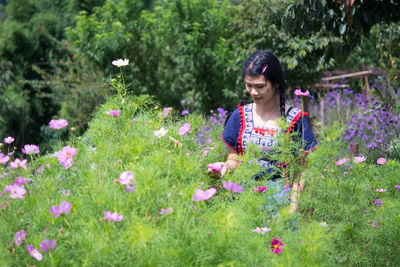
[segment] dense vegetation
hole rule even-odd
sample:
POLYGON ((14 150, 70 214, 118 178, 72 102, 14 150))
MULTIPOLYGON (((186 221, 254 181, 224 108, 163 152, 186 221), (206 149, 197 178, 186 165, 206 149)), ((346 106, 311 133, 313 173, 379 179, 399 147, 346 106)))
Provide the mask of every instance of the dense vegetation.
MULTIPOLYGON (((180 107, 179 100, 184 99, 191 110, 206 112, 220 105, 230 109, 244 93, 240 79, 240 70, 243 59, 256 49, 272 48, 282 60, 290 88, 300 86, 307 87, 318 81, 324 71, 338 67, 347 68, 362 65, 382 68, 388 71, 387 79, 394 87, 398 87, 399 44, 398 17, 395 13, 399 6, 393 0, 389 9, 386 1, 374 1, 375 18, 371 20, 368 15, 371 10, 369 1, 362 4, 357 1, 338 1, 333 3, 314 1, 266 1, 256 0, 246 1, 210 0, 149 1, 139 0, 67 1, 30 0, 26 1, 13 0, 0 3, 0 76, 0 136, 10 134, 16 137, 16 144, 19 148, 26 143, 41 143, 46 150, 56 137, 46 127, 51 118, 64 117, 81 132, 85 130, 94 108, 112 93, 105 80, 116 72, 108 63, 117 58, 129 58, 131 62, 128 77, 132 83, 130 88, 137 94, 144 93, 154 95, 161 104, 180 107), (314 12, 320 16, 319 23, 310 22, 309 17, 314 12), (341 25, 347 25, 345 30, 331 30, 341 25), (293 26, 301 24, 301 32, 293 26), (350 38, 356 31, 358 38, 350 38), (363 18, 368 20, 366 24, 362 23, 363 18)), ((359 84, 355 84, 353 89, 359 90, 359 84)))
MULTIPOLYGON (((197 0, 157 1, 123 0, 85 1, 13 0, 0 2, 0 135, 0 231, 0 265, 77 266, 87 265, 134 266, 399 266, 400 234, 400 178, 398 172, 400 165, 399 22, 397 1, 260 1, 197 0), (368 94, 360 94, 364 82, 350 82, 351 88, 311 92, 308 107, 319 147, 308 156, 306 168, 299 169, 297 156, 289 153, 296 144, 284 135, 279 136, 281 153, 276 155, 278 162, 289 162, 290 180, 299 170, 305 175, 306 187, 298 202, 299 210, 292 214, 287 206, 282 206, 278 216, 268 210, 274 190, 271 186, 260 190, 268 181, 251 179, 259 169, 252 162, 259 152, 255 148, 245 155, 239 168, 234 172, 228 172, 223 181, 215 179, 206 173, 208 163, 226 160, 226 148, 220 137, 227 111, 236 105, 244 92, 240 78, 242 61, 253 50, 272 48, 282 60, 290 89, 298 86, 309 89, 325 72, 336 68, 355 69, 368 66, 384 68, 388 74, 370 80, 371 89, 368 94), (349 157, 349 144, 360 144, 360 157, 349 157), (131 61, 118 70, 111 62, 120 57, 131 61), (226 189, 228 181, 240 191, 235 193, 226 189), (214 187, 216 192, 205 197, 201 192, 214 187)), ((288 105, 300 106, 305 102, 288 90, 288 105)))

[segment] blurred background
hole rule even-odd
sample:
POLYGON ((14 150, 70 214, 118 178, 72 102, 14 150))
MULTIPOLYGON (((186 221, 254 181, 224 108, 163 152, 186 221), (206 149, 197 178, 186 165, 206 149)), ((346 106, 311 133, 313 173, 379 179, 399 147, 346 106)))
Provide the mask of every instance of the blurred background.
MULTIPOLYGON (((57 142, 57 134, 49 129, 48 124, 51 119, 64 118, 81 134, 86 130, 94 109, 114 93, 108 82, 111 77, 119 74, 120 70, 111 64, 114 59, 127 58, 131 63, 123 69, 131 94, 151 94, 161 105, 208 114, 219 107, 231 110, 245 94, 241 79, 241 69, 243 60, 256 50, 270 48, 281 59, 289 87, 288 100, 296 102, 291 96, 295 88, 309 89, 312 95, 311 102, 304 107, 310 111, 315 123, 325 123, 338 117, 334 113, 328 116, 324 113, 327 107, 339 107, 338 114, 346 114, 346 107, 352 108, 354 99, 344 95, 375 95, 387 109, 399 111, 400 17, 400 4, 394 0, 345 0, 330 1, 258 0, 236 1, 218 0, 35 0, 0 0, 0 138, 12 136, 16 139, 15 146, 20 147, 26 144, 38 144, 43 152, 57 142)), ((71 131, 65 128, 61 136, 66 139, 71 131)))

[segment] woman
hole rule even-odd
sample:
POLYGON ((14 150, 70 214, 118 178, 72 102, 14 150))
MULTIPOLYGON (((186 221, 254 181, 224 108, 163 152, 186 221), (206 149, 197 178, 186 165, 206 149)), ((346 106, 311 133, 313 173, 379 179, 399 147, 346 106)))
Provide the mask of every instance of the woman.
MULTIPOLYGON (((285 95, 286 85, 281 64, 275 54, 268 50, 261 50, 253 53, 249 58, 245 60, 242 72, 242 77, 244 81, 247 93, 238 106, 228 118, 223 132, 221 137, 227 146, 228 150, 228 156, 226 162, 218 162, 211 165, 217 169, 221 169, 220 176, 224 176, 227 171, 236 169, 240 163, 239 159, 241 154, 245 153, 246 149, 250 143, 254 143, 261 148, 266 157, 258 160, 258 164, 262 166, 264 170, 258 177, 262 176, 267 173, 273 173, 276 168, 274 168, 275 162, 271 161, 267 157, 271 150, 278 145, 276 138, 282 131, 289 133, 292 131, 298 131, 301 137, 302 145, 305 154, 316 148, 317 143, 306 118, 307 114, 297 108, 289 107, 285 105, 285 95), (281 129, 276 121, 283 116, 290 125, 289 129, 281 129), (253 103, 245 104, 249 97, 253 99, 253 103)), ((274 175, 269 182, 269 188, 278 188, 277 193, 281 195, 285 192, 285 180, 278 175, 274 175)), ((298 192, 304 188, 304 181, 299 182, 294 182, 291 186, 293 191, 292 196, 292 210, 296 210, 297 206, 296 202, 298 192)), ((211 173, 216 171, 209 168, 207 172, 211 173)), ((278 194, 274 199, 279 198, 278 194)), ((288 190, 286 187, 286 194, 288 190)))

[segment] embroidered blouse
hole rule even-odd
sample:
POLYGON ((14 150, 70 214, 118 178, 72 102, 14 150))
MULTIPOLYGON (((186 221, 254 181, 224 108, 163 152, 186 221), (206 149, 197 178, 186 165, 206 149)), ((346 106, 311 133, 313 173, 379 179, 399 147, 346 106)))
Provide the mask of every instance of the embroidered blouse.
MULTIPOLYGON (((272 148, 278 146, 278 143, 275 137, 281 133, 282 129, 278 127, 261 127, 257 125, 254 125, 253 114, 253 109, 254 103, 250 103, 235 109, 228 120, 221 137, 225 144, 234 149, 240 154, 244 153, 249 143, 254 143, 260 147, 265 154, 271 151, 272 148)), ((302 143, 305 154, 316 148, 317 143, 307 119, 308 114, 297 108, 291 107, 286 114, 286 120, 290 125, 288 129, 286 129, 285 133, 290 133, 291 131, 295 131, 299 132, 303 141, 302 143)), ((271 172, 274 165, 272 162, 264 159, 260 159, 259 162, 261 166, 265 168, 269 172, 271 172)))

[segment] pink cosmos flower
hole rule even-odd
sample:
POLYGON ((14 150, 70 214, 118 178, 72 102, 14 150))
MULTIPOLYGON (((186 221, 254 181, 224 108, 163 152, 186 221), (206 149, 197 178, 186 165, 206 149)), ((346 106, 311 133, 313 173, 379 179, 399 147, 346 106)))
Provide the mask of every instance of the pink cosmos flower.
POLYGON ((126 185, 133 184, 135 182, 134 179, 134 174, 128 171, 127 171, 120 173, 120 177, 119 180, 116 180, 121 184, 126 185))
POLYGON ((17 185, 20 186, 27 182, 27 179, 21 177, 17 177, 13 184, 13 185, 17 185))
POLYGON ((124 218, 122 217, 124 216, 120 215, 116 212, 111 213, 110 211, 105 211, 104 213, 105 217, 104 218, 105 220, 114 221, 120 221, 124 218))
POLYGON ((284 246, 284 244, 283 244, 281 239, 277 237, 274 237, 271 242, 271 251, 277 254, 278 254, 284 250, 280 248, 284 246))
POLYGON ((358 164, 359 163, 364 162, 366 159, 366 157, 362 156, 356 156, 355 158, 354 156, 353 162, 358 164))
POLYGON ((386 192, 388 190, 384 189, 376 189, 377 192, 386 192))
POLYGON ((5 155, 0 152, 0 164, 6 164, 10 159, 11 158, 7 155, 5 155))
POLYGON ((193 196, 192 201, 204 201, 209 199, 213 197, 215 194, 217 190, 214 188, 210 188, 204 191, 200 189, 195 190, 195 194, 191 195, 193 196))
POLYGON ((272 230, 271 228, 263 227, 259 228, 261 227, 258 227, 255 229, 251 231, 254 232, 259 233, 263 235, 268 232, 272 230))
POLYGON ((171 107, 165 107, 163 113, 164 117, 168 116, 169 112, 174 108, 171 107))
POLYGON ((56 120, 52 119, 49 123, 49 126, 50 128, 58 130, 63 128, 67 126, 68 126, 68 121, 64 119, 60 119, 56 120))
POLYGON ((47 253, 49 253, 49 248, 53 252, 56 247, 56 241, 54 240, 49 241, 47 238, 43 240, 40 244, 40 246, 41 250, 47 253))
POLYGON ((4 203, 0 205, 0 209, 7 206, 7 202, 4 202, 4 203))
POLYGON ((9 136, 9 137, 4 138, 4 142, 8 144, 12 143, 15 139, 13 137, 9 136))
POLYGON ((25 197, 26 190, 23 185, 20 186, 16 184, 12 184, 14 185, 9 185, 5 186, 4 191, 10 193, 10 197, 13 199, 19 198, 22 199, 25 197))
POLYGON ((129 65, 129 59, 117 59, 119 60, 114 60, 112 61, 112 65, 113 65, 117 67, 121 67, 129 65))
POLYGON ((376 199, 375 201, 375 205, 378 206, 382 206, 382 203, 380 199, 376 199))
POLYGON ((10 169, 12 169, 20 167, 24 168, 26 170, 28 169, 27 164, 27 159, 23 159, 22 161, 18 158, 17 158, 12 162, 10 162, 10 169))
POLYGON ((20 246, 22 244, 23 240, 27 239, 26 238, 26 234, 24 230, 19 230, 21 231, 16 232, 14 236, 14 243, 18 246, 20 246))
POLYGON ((213 171, 220 172, 222 170, 222 166, 214 164, 208 164, 208 168, 212 170, 213 171))
POLYGON ((171 207, 167 209, 163 209, 163 207, 160 212, 160 214, 167 214, 167 215, 172 213, 173 212, 173 208, 171 207))
POLYGON ((185 115, 189 114, 189 110, 184 110, 181 112, 181 116, 185 116, 185 115))
POLYGON ((30 155, 38 154, 40 151, 39 152, 39 147, 35 145, 31 144, 27 144, 23 147, 25 148, 22 148, 22 152, 25 154, 30 155))
POLYGON ((252 190, 258 192, 262 192, 266 190, 267 188, 267 186, 255 186, 257 187, 252 189, 252 190))
POLYGON ((230 181, 227 182, 223 180, 222 179, 223 187, 226 189, 232 192, 232 193, 236 193, 243 192, 243 187, 235 183, 230 181))
POLYGON ((116 117, 120 115, 121 111, 119 110, 111 110, 106 113, 108 114, 116 117))
POLYGON ((42 255, 38 250, 33 248, 33 245, 29 244, 26 245, 26 246, 28 253, 29 251, 30 256, 34 258, 39 261, 41 261, 43 257, 42 256, 42 255))
POLYGON ((178 134, 180 135, 184 135, 188 133, 189 131, 190 133, 191 127, 190 123, 186 123, 181 127, 180 128, 178 134))
POLYGON ((54 217, 58 217, 62 214, 68 214, 72 206, 72 204, 68 202, 62 200, 59 206, 51 206, 49 210, 50 210, 50 212, 54 214, 54 217))
POLYGON ((382 165, 386 163, 386 159, 384 158, 380 158, 377 160, 377 164, 382 165))
POLYGON ((300 96, 309 96, 310 94, 309 90, 307 90, 307 91, 303 93, 301 90, 302 89, 296 89, 294 92, 295 95, 300 96))
POLYGON ((400 185, 395 185, 395 187, 400 193, 400 185))
POLYGON ((339 159, 336 163, 336 165, 339 165, 337 166, 345 164, 348 160, 347 158, 342 158, 344 159, 339 159))
POLYGON ((76 148, 73 148, 69 146, 67 146, 63 148, 62 151, 58 151, 56 152, 56 156, 58 159, 60 164, 64 166, 65 169, 67 169, 71 167, 73 163, 73 155, 74 157, 77 153, 77 152, 76 148))

